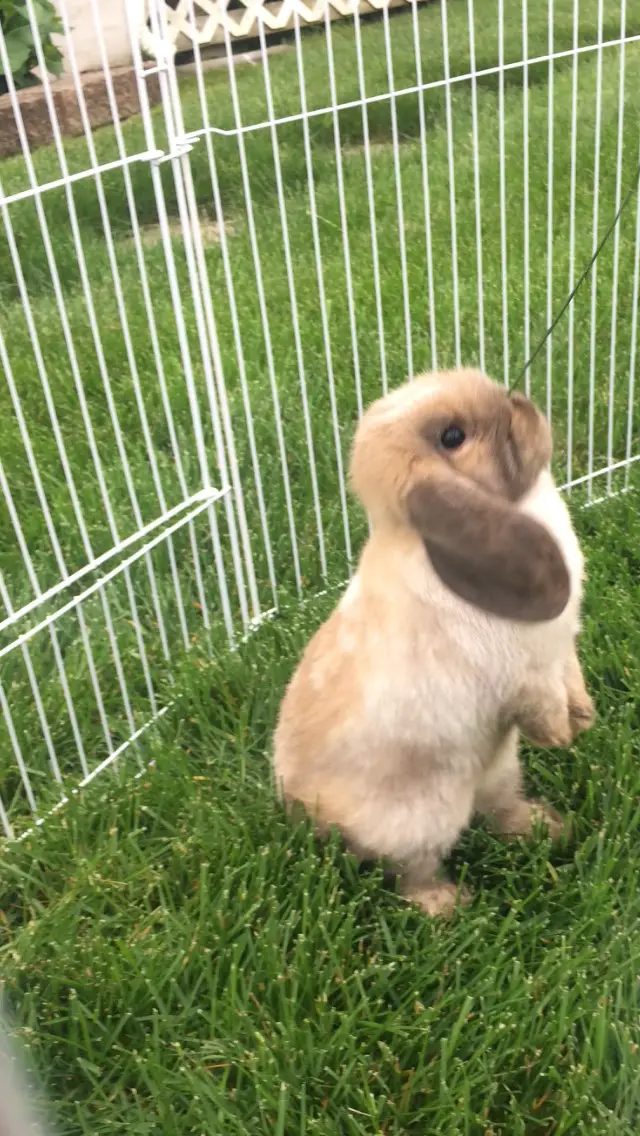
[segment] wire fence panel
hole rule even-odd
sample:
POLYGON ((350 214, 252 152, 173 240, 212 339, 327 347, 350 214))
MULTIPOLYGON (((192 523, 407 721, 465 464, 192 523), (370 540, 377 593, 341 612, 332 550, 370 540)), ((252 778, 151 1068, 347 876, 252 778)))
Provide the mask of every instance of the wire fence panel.
POLYGON ((626 0, 549 0, 546 5, 483 0, 292 6, 180 3, 130 1, 128 15, 139 115, 122 115, 96 0, 90 3, 112 125, 94 130, 64 0, 59 4, 81 136, 65 136, 54 79, 47 75, 34 5, 27 0, 52 143, 35 149, 0 28, 0 62, 9 87, 0 114, 12 115, 21 153, 0 163, 0 367, 3 373, 0 449, 0 825, 6 835, 18 834, 130 749, 144 764, 146 731, 179 696, 181 661, 232 647, 275 609, 345 579, 353 568, 366 524, 348 495, 346 470, 353 427, 371 399, 422 370, 475 363, 507 385, 520 381, 553 421, 557 480, 580 505, 632 488, 640 452, 635 394, 640 268, 640 22, 626 0), (193 52, 188 68, 176 58, 176 44, 193 52), (239 27, 254 39, 238 50, 239 27))

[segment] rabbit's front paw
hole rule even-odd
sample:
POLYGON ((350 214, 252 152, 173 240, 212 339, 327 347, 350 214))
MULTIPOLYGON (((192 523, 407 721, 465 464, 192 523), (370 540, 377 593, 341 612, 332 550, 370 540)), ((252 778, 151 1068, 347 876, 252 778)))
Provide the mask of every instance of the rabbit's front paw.
POLYGON ((569 836, 570 832, 568 823, 556 810, 538 801, 527 802, 529 807, 529 832, 523 832, 525 836, 533 834, 537 828, 546 829, 551 839, 556 840, 569 836))
POLYGON ((574 738, 593 726, 596 717, 594 704, 588 692, 577 654, 574 650, 567 663, 565 671, 565 679, 569 718, 574 738))
POLYGON ((517 798, 508 805, 504 805, 493 815, 494 827, 507 838, 520 837, 531 839, 538 829, 546 830, 553 841, 569 834, 568 824, 557 811, 539 801, 517 798))
POLYGON ((446 881, 438 881, 431 884, 405 888, 404 893, 405 899, 415 904, 431 917, 450 917, 459 905, 468 905, 471 901, 471 893, 465 887, 457 887, 454 883, 446 881))
POLYGON ((596 715, 594 703, 586 691, 577 697, 569 695, 569 719, 574 739, 585 731, 591 728, 594 724, 596 715))
POLYGON ((563 748, 570 745, 574 736, 569 714, 568 705, 549 712, 540 707, 531 712, 518 714, 518 724, 523 734, 535 745, 541 748, 563 748))

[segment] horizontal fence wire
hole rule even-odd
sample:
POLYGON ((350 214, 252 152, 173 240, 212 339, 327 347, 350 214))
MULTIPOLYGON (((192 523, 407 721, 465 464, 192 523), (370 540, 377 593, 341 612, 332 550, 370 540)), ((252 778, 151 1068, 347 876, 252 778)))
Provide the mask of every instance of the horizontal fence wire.
MULTIPOLYGON (((602 50, 640 42, 640 35, 630 35, 623 39, 610 39, 600 44, 587 44, 560 51, 547 53, 516 61, 506 62, 491 67, 450 75, 445 78, 425 82, 360 98, 309 109, 294 114, 271 118, 231 128, 223 128, 211 124, 186 132, 174 140, 178 147, 184 146, 187 153, 196 140, 209 134, 233 138, 239 133, 249 134, 254 132, 357 109, 370 105, 390 103, 399 98, 445 89, 457 84, 476 84, 480 80, 517 71, 525 71, 537 65, 590 55, 602 50)), ((142 162, 158 162, 164 159, 171 159, 171 153, 159 147, 67 175, 49 182, 45 182, 12 194, 0 195, 0 205, 14 203, 54 189, 129 165, 142 162)), ((141 67, 140 77, 144 80, 159 71, 141 67)), ((160 73, 166 73, 167 67, 158 68, 160 73)))
MULTIPOLYGON (((180 503, 136 532, 131 534, 84 566, 56 584, 5 619, 0 621, 0 632, 22 620, 26 615, 48 602, 63 591, 73 586, 83 578, 119 555, 132 545, 148 536, 158 528, 167 524, 180 514, 187 513, 178 524, 186 523, 211 503, 215 503, 226 490, 219 491, 202 490, 180 503), (192 513, 186 511, 196 506, 192 513)), ((137 551, 131 562, 145 554, 149 547, 148 543, 137 551)), ((162 534, 159 539, 166 539, 168 530, 162 534)), ((122 570, 122 566, 118 564, 118 570, 122 570)))
MULTIPOLYGON (((0 164, 0 355, 6 411, 0 449, 2 552, 0 556, 0 827, 6 836, 24 835, 130 750, 144 771, 154 743, 149 728, 176 704, 186 652, 205 658, 235 647, 280 608, 336 586, 352 572, 367 525, 347 492, 348 449, 355 424, 372 399, 422 370, 474 362, 512 388, 520 382, 553 421, 559 487, 590 506, 632 487, 639 454, 635 391, 640 283, 639 29, 625 0, 612 11, 597 1, 553 0, 539 10, 527 0, 486 10, 481 0, 460 5, 409 3, 371 23, 355 3, 346 23, 325 5, 313 34, 293 8, 286 52, 271 53, 266 16, 256 10, 257 51, 249 68, 234 51, 230 29, 222 26, 223 65, 210 72, 199 36, 193 38, 193 79, 176 67, 174 12, 160 0, 150 0, 144 43, 161 49, 150 68, 143 59, 138 4, 126 5, 140 117, 123 121, 97 0, 89 4, 113 126, 93 131, 66 0, 59 4, 81 136, 65 138, 52 79, 43 68, 42 91, 54 142, 36 153, 0 30, 0 53, 20 146, 20 157, 0 164), (149 84, 153 76, 160 102, 152 109, 149 84)), ((38 61, 45 63, 33 0, 26 0, 38 61)), ((197 0, 187 0, 178 17, 192 28, 199 13, 197 0)))
MULTIPOLYGON (((41 631, 71 611, 97 592, 101 592, 109 582, 125 571, 139 559, 146 556, 154 548, 166 541, 184 525, 193 520, 230 490, 224 490, 212 495, 208 490, 200 496, 200 502, 162 532, 143 544, 140 549, 124 559, 113 569, 101 577, 33 627, 23 632, 15 639, 4 647, 0 647, 0 658, 28 641, 41 631)), ((76 580, 95 567, 95 563, 75 574, 76 580)), ((38 597, 38 602, 30 605, 30 610, 44 602, 45 595, 38 597)), ((8 623, 14 623, 19 613, 14 613, 8 623)), ((126 542, 122 543, 114 552, 121 552, 126 542)), ((65 587, 69 586, 71 578, 63 583, 65 587)), ((110 558, 110 554, 106 554, 102 559, 110 558)), ((57 594, 57 589, 50 589, 57 594)))

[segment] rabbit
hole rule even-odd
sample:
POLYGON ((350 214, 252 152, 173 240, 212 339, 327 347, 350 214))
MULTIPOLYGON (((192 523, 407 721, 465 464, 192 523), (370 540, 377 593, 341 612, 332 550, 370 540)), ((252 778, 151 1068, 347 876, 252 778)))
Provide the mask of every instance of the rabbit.
POLYGON ((484 815, 501 833, 528 836, 541 821, 556 838, 565 828, 554 810, 524 797, 518 753, 520 733, 540 747, 565 747, 593 723, 594 711, 577 656, 585 562, 565 504, 548 469, 553 444, 547 420, 525 396, 503 389, 478 370, 423 374, 371 405, 357 426, 351 458, 350 483, 368 515, 371 530, 356 571, 332 615, 310 641, 283 697, 273 740, 273 766, 277 791, 288 807, 301 806, 321 834, 336 826, 356 857, 389 861, 399 876, 402 894, 430 914, 451 914, 470 894, 441 876, 441 864, 474 814, 484 815))

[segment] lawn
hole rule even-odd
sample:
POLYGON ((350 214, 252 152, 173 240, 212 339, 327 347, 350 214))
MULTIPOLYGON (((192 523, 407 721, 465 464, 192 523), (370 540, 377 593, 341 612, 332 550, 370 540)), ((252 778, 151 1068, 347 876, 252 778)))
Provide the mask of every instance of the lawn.
MULTIPOLYGON (((64 1132, 191 1133, 632 1133, 640 1120, 638 996, 638 716, 636 597, 640 533, 634 494, 584 510, 584 485, 570 494, 589 564, 583 658, 600 716, 596 729, 565 754, 526 753, 530 781, 557 807, 575 814, 570 847, 505 845, 479 828, 464 838, 451 869, 470 878, 476 901, 448 926, 434 925, 403 905, 378 870, 359 872, 334 844, 318 849, 306 829, 291 830, 272 799, 267 768, 270 736, 279 699, 301 647, 330 606, 366 531, 356 506, 341 510, 339 464, 345 461, 359 406, 420 368, 483 360, 490 374, 515 377, 570 287, 572 231, 575 275, 587 264, 593 245, 597 77, 601 72, 598 231, 603 232, 637 172, 640 44, 626 50, 619 182, 619 48, 583 54, 577 70, 576 179, 571 180, 573 60, 555 62, 551 103, 547 62, 505 72, 504 88, 492 72, 477 85, 477 167, 471 86, 465 81, 443 88, 397 98, 397 152, 388 100, 368 106, 380 283, 376 294, 360 108, 341 111, 339 163, 331 114, 277 128, 296 303, 293 319, 270 129, 228 136, 197 142, 190 157, 256 578, 249 616, 279 603, 281 614, 227 653, 221 588, 206 514, 110 584, 106 593, 58 622, 56 644, 46 631, 0 661, 2 686, 41 812, 54 801, 43 719, 66 785, 81 777, 78 738, 90 770, 169 700, 171 710, 140 742, 138 761, 156 763, 132 785, 130 756, 21 844, 5 845, 0 856, 0 965, 9 1000, 64 1132), (307 167, 312 167, 330 356, 324 348, 307 167), (232 279, 258 461, 252 456, 228 286, 232 279), (244 155, 270 334, 265 338, 242 169, 244 155), (355 306, 349 311, 337 176, 342 172, 355 306), (501 109, 506 178, 506 289, 503 285, 500 209, 501 109), (455 317, 449 165, 455 174, 459 322, 455 317), (483 320, 478 313, 476 173, 480 190, 483 320), (427 143, 431 225, 425 233, 423 142, 427 143), (283 462, 273 409, 275 375, 286 451, 283 462), (397 179, 402 187, 404 250, 398 236, 397 179), (554 177, 550 211, 547 176, 550 122, 554 177), (309 431, 302 424, 301 370, 308 395, 309 431), (529 127, 529 179, 525 180, 525 105, 529 127), (40 681, 41 707, 34 705, 32 676, 40 681)), ((29 579, 9 512, 1 510, 3 598, 15 608, 80 566, 202 486, 166 257, 148 163, 103 176, 100 195, 92 178, 41 195, 50 244, 42 241, 33 201, 15 202, 0 238, 1 321, 15 393, 3 385, 0 455, 33 569, 29 579), (142 226, 142 257, 153 300, 154 329, 145 306, 128 190, 142 226), (59 415, 57 443, 39 377, 35 339, 59 415), (95 431, 87 437, 69 346, 95 431), (32 470, 20 431, 17 399, 33 444, 32 470), (33 486, 36 461, 51 518, 48 522, 33 486), (156 373, 159 358, 167 387, 164 402, 156 373), (29 297, 34 323, 25 319, 21 293, 29 297), (62 325, 56 287, 69 317, 62 325)), ((557 478, 564 484, 626 457, 629 431, 637 453, 637 408, 629 404, 636 224, 632 206, 597 262, 594 335, 590 278, 532 368, 527 382, 555 425, 557 478)), ((171 251, 213 483, 220 484, 206 382, 171 168, 160 166, 172 229, 171 251)), ((0 726, 0 792, 18 833, 30 822, 5 723, 0 726)), ((303 38, 307 106, 329 104, 326 40, 312 31, 303 38)), ((338 99, 347 103, 360 95, 352 25, 332 27, 338 99)), ((281 118, 301 109, 296 59, 292 53, 270 58, 273 109, 281 118)), ((443 75, 441 14, 435 5, 418 14, 423 81, 438 83, 443 75)), ((395 87, 416 85, 411 11, 389 21, 395 87)), ((383 23, 361 26, 367 96, 389 88, 383 23)), ((269 111, 261 67, 236 70, 242 123, 261 124, 269 111)), ((498 59, 496 4, 476 0, 475 66, 491 71, 498 59)), ((456 1, 447 6, 451 76, 470 71, 468 8, 456 1)), ((223 503, 216 506, 234 633, 242 639, 243 612, 223 503)), ((206 114, 223 131, 235 126, 227 74, 206 73, 206 114)), ((549 50, 547 9, 529 6, 528 56, 549 50)), ((506 63, 522 58, 522 8, 509 6, 503 51, 506 63)), ((573 46, 572 0, 556 0, 553 50, 573 46)), ((186 128, 200 128, 204 112, 195 80, 181 82, 186 128)), ((3 193, 19 193, 28 183, 23 161, 0 164, 3 193)), ((33 157, 40 182, 61 176, 60 156, 50 147, 33 157)), ((596 42, 597 3, 580 4, 579 45, 596 42)), ((92 158, 83 139, 64 145, 69 171, 81 171, 92 158)), ((94 135, 99 162, 118 157, 118 138, 109 128, 94 135)), ((135 119, 122 128, 127 154, 146 150, 143 126, 135 119)), ((603 16, 603 40, 620 35, 620 8, 614 3, 603 16)), ((627 1, 626 33, 640 35, 640 9, 627 1)), ((593 481, 594 499, 607 493, 607 476, 593 481)), ((614 492, 628 485, 624 470, 610 479, 614 492)), ((155 111, 156 144, 163 144, 162 113, 155 111)))

